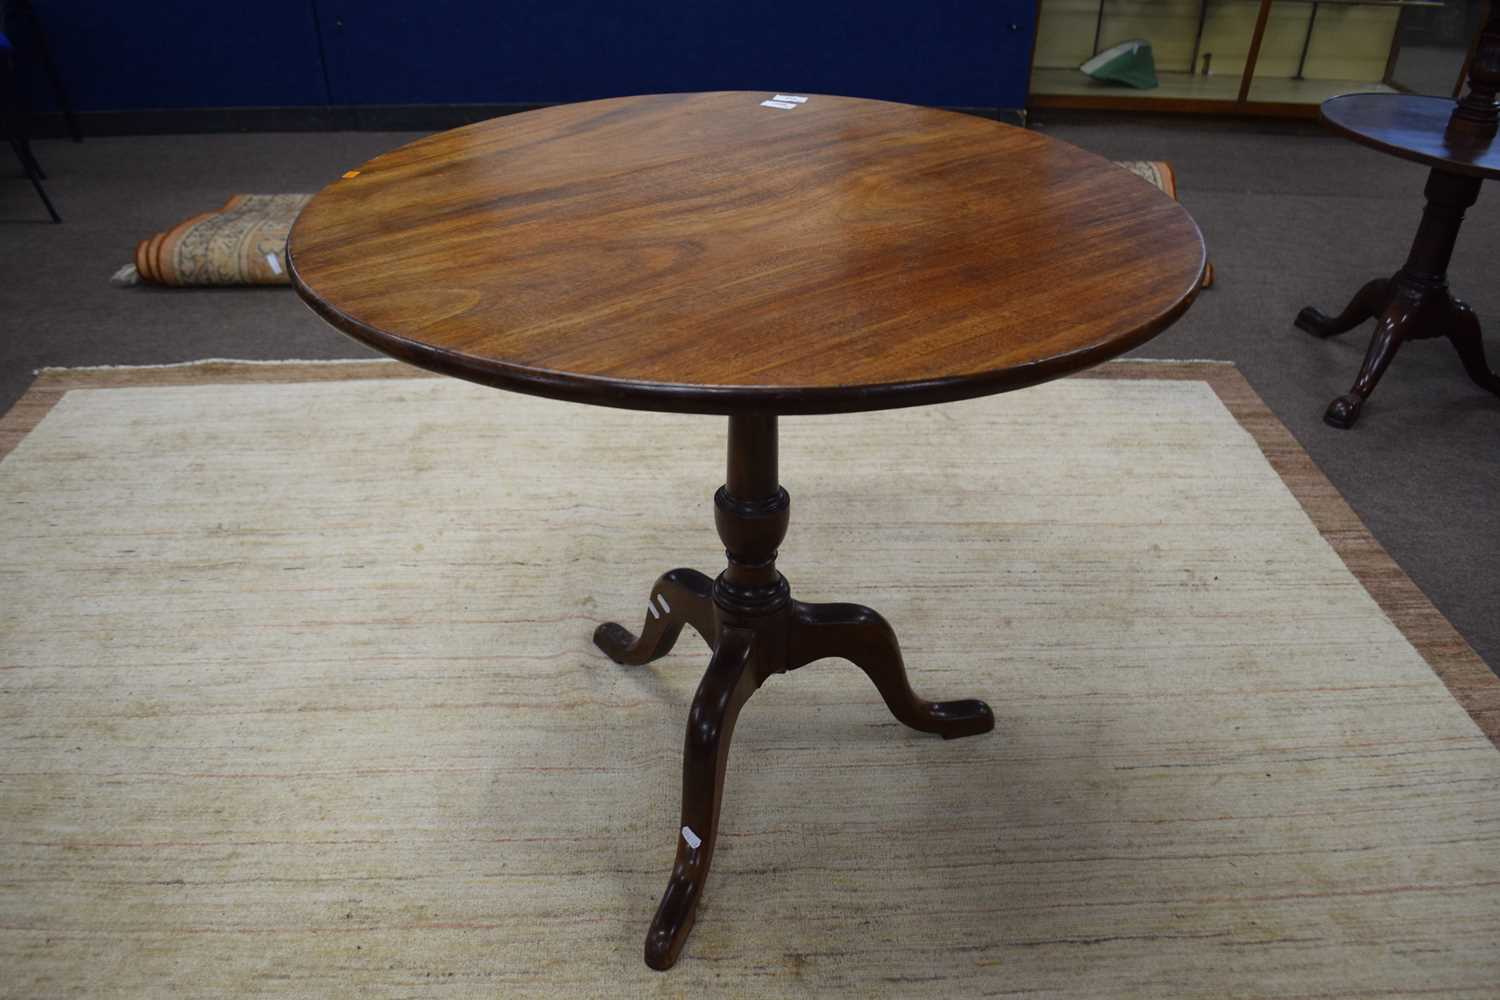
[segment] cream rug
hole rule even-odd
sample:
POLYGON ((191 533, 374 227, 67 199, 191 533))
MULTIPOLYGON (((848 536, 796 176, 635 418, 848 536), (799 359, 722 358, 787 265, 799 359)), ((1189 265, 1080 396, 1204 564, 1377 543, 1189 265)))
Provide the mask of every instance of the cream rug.
POLYGON ((678 564, 718 571, 710 494, 722 479, 723 419, 604 410, 530 399, 376 363, 60 373, 46 376, 0 427, 0 645, 0 996, 340 996, 1362 997, 1500 995, 1500 760, 1495 679, 1389 561, 1231 367, 1134 363, 1000 397, 910 411, 783 420, 781 460, 794 511, 781 562, 799 598, 868 602, 897 626, 916 688, 931 697, 986 697, 998 715, 993 734, 947 743, 899 727, 859 671, 833 660, 770 681, 741 715, 731 759, 723 838, 696 928, 676 969, 652 974, 641 962, 642 939, 673 856, 685 711, 707 659, 695 639, 649 669, 615 667, 589 644, 597 621, 638 623, 651 580, 678 564))

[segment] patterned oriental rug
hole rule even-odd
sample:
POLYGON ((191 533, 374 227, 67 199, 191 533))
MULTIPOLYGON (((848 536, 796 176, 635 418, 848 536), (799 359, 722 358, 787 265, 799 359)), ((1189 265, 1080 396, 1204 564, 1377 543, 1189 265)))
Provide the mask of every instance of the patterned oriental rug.
POLYGON ((781 563, 802 599, 868 602, 894 622, 919 692, 988 699, 998 718, 992 735, 948 743, 901 728, 857 669, 831 660, 768 682, 737 726, 719 852, 694 934, 674 971, 650 973, 641 945, 674 851, 682 730, 707 652, 688 637, 651 668, 616 667, 590 645, 599 620, 638 622, 649 583, 667 567, 719 567, 710 496, 723 471, 723 420, 589 408, 506 394, 376 361, 338 364, 244 364, 46 373, 0 427, 0 844, 0 996, 466 996, 1247 997, 1495 996, 1500 965, 1500 683, 1401 572, 1230 365, 1126 362, 1010 395, 930 408, 783 421, 782 464, 794 511, 781 563))
POLYGON ((144 283, 174 286, 289 285, 284 251, 293 222, 311 198, 312 194, 236 194, 217 210, 196 215, 137 244, 133 264, 118 270, 112 281, 122 286, 144 283))
MULTIPOLYGON (((143 283, 171 286, 289 285, 284 248, 295 218, 311 198, 312 194, 237 194, 219 209, 197 215, 138 244, 133 263, 117 270, 112 282, 123 287, 143 283)), ((1121 161, 1117 164, 1177 199, 1175 174, 1165 161, 1121 161)), ((1212 284, 1213 273, 1211 264, 1205 272, 1204 288, 1212 284)))

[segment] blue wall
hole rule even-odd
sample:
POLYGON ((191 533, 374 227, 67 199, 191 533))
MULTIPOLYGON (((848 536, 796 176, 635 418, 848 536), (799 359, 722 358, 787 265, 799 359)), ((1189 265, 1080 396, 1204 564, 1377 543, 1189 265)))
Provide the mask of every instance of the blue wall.
MULTIPOLYGON (((322 105, 328 103, 315 11, 309 0, 259 0, 252 4, 221 4, 170 0, 148 3, 119 3, 100 0, 34 0, 34 5, 70 99, 77 110, 252 106, 322 105)), ((29 37, 22 19, 14 31, 19 60, 25 60, 32 105, 37 110, 55 110, 51 88, 29 54, 29 37)))
MULTIPOLYGON (((848 94, 946 106, 1023 107, 1035 10, 1032 0, 869 0, 863 3, 808 0, 798 4, 712 0, 448 0, 274 0, 232 5, 178 2, 122 4, 85 0, 35 0, 73 103, 81 110, 207 107, 563 102, 630 93, 712 89, 786 90, 848 94)), ((38 110, 51 108, 50 89, 32 71, 31 88, 38 110)))

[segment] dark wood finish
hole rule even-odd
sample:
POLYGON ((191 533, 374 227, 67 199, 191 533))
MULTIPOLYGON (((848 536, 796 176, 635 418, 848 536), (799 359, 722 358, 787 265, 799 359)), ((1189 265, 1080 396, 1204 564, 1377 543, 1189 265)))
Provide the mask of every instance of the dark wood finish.
POLYGON ((982 700, 930 702, 918 697, 910 686, 893 629, 877 612, 852 604, 805 604, 792 599, 786 580, 776 568, 777 550, 787 531, 790 502, 777 477, 776 417, 761 415, 730 416, 726 483, 715 495, 715 521, 726 550, 727 568, 712 582, 696 571, 680 569, 662 575, 651 592, 645 624, 638 639, 617 623, 602 624, 595 632, 595 644, 617 663, 639 665, 666 655, 685 624, 693 626, 715 650, 691 706, 685 742, 681 823, 672 873, 645 941, 645 960, 654 969, 667 969, 677 960, 695 918, 716 843, 726 761, 734 725, 746 701, 769 677, 826 658, 847 658, 867 673, 895 718, 912 728, 951 739, 991 731, 994 713, 982 700))
POLYGON ((1493 8, 1487 20, 1470 63, 1469 92, 1461 102, 1398 95, 1350 95, 1325 102, 1321 113, 1325 122, 1348 137, 1391 154, 1431 165, 1425 192, 1427 202, 1406 263, 1390 280, 1376 279, 1364 285, 1340 314, 1332 318, 1309 306, 1300 312, 1295 325, 1321 338, 1346 332, 1374 315, 1379 318, 1364 360, 1349 392, 1331 402, 1323 418, 1331 427, 1350 428, 1404 341, 1444 336, 1450 340, 1472 382, 1500 396, 1500 378, 1488 366, 1478 319, 1470 307, 1450 294, 1446 274, 1465 212, 1477 199, 1483 178, 1500 176, 1500 145, 1492 145, 1497 116, 1496 88, 1500 83, 1500 8, 1493 8))
POLYGON ((1491 372, 1485 358, 1478 321, 1470 307, 1452 295, 1447 285, 1446 272, 1465 211, 1475 201, 1482 182, 1477 177, 1432 170, 1425 190, 1427 204, 1405 265, 1391 279, 1375 279, 1364 285, 1340 314, 1331 318, 1309 305, 1297 317, 1296 326, 1316 336, 1325 337, 1347 332, 1371 317, 1379 317, 1365 360, 1349 392, 1331 402, 1323 418, 1331 426, 1347 429, 1355 424, 1362 408, 1401 345, 1406 341, 1443 336, 1452 342, 1473 382, 1500 396, 1500 378, 1491 372))
POLYGON ((787 652, 789 670, 826 658, 845 658, 861 669, 875 685, 893 716, 911 729, 952 739, 989 732, 994 726, 993 712, 985 702, 973 698, 936 703, 918 697, 910 686, 894 630, 884 618, 870 608, 853 604, 806 604, 793 601, 787 652))
POLYGON ((1260 4, 1237 96, 1237 101, 1242 104, 1247 102, 1266 28, 1271 8, 1272 0, 1260 0, 1260 4))
POLYGON ((288 241, 292 280, 302 297, 334 326, 382 351, 422 367, 494 386, 596 404, 697 412, 837 412, 931 403, 1022 387, 1087 367, 1145 341, 1183 313, 1197 292, 1206 257, 1200 233, 1184 209, 1153 187, 1101 158, 1039 134, 963 114, 817 94, 793 111, 761 107, 766 94, 729 92, 624 98, 531 111, 429 137, 373 160, 321 192, 301 215, 288 241))
POLYGON ((1447 98, 1388 94, 1349 94, 1330 99, 1321 105, 1320 118, 1326 126, 1348 138, 1386 153, 1453 173, 1483 178, 1500 176, 1500 145, 1483 138, 1450 133, 1448 127, 1457 104, 1447 98))
POLYGON ((668 654, 674 647, 684 625, 691 625, 713 650, 718 640, 718 630, 713 601, 714 580, 695 570, 679 568, 662 574, 648 596, 646 620, 638 638, 616 623, 600 624, 593 640, 617 662, 628 665, 643 665, 668 654))

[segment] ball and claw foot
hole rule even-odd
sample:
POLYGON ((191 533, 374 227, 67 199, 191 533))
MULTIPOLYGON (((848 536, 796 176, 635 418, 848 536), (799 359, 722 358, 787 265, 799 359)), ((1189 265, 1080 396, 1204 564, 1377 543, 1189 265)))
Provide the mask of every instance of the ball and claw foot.
MULTIPOLYGON (((1385 310, 1391 294, 1391 280, 1377 277, 1363 285, 1338 316, 1330 316, 1311 306, 1304 307, 1295 318, 1296 327, 1318 338, 1327 338, 1348 332, 1385 310)), ((1333 400, 1324 414, 1324 422, 1330 426, 1344 430, 1353 427, 1365 399, 1355 391, 1333 400)))
POLYGON ((1335 399, 1330 403, 1324 415, 1323 420, 1327 425, 1340 429, 1350 429, 1357 420, 1364 401, 1357 393, 1351 392, 1335 399))

